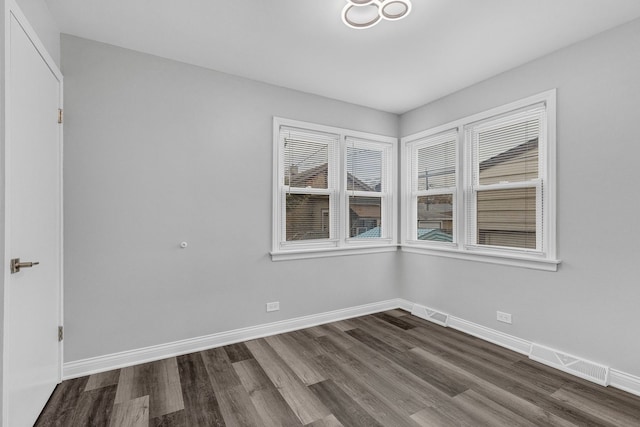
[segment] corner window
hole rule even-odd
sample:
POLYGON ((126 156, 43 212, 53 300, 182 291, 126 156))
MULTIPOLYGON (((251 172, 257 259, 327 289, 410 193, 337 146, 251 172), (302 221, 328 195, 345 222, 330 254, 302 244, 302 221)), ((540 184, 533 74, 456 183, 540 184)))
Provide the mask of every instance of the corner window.
POLYGON ((405 166, 407 172, 403 186, 405 201, 403 205, 407 225, 404 229, 403 250, 550 270, 557 269, 555 246, 555 91, 551 91, 402 139, 405 166))
POLYGON ((396 227, 394 185, 397 139, 284 119, 274 118, 274 218, 272 259, 276 260, 336 255, 349 251, 370 252, 396 249, 395 236, 396 227))

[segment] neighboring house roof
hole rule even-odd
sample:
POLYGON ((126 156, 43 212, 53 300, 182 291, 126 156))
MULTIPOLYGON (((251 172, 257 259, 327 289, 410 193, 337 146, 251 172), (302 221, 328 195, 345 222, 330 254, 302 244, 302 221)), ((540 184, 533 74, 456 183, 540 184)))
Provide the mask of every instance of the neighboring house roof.
POLYGON ((380 238, 381 236, 381 231, 380 227, 374 227, 354 237, 357 238, 380 238))
MULTIPOLYGON (((301 172, 290 175, 291 183, 291 187, 306 187, 310 184, 312 180, 321 175, 328 173, 328 164, 327 163, 305 170, 301 172)), ((358 191, 378 191, 380 190, 370 186, 351 174, 352 173, 347 173, 347 182, 350 187, 352 185, 356 188, 349 188, 350 190, 354 189, 358 191)))
POLYGON ((452 242, 452 236, 446 233, 439 229, 418 229, 418 240, 424 240, 444 242, 452 242))
POLYGON ((366 191, 380 191, 380 185, 376 186, 379 188, 375 188, 365 183, 356 177, 351 174, 352 173, 347 172, 347 190, 366 191))
POLYGON ((290 186, 295 187, 305 187, 315 178, 322 174, 327 174, 328 168, 327 163, 308 169, 298 173, 290 173, 290 186))
POLYGON ((420 240, 422 240, 422 237, 427 234, 435 230, 436 229, 418 229, 417 232, 419 241, 420 240))
POLYGON ((502 163, 516 158, 529 151, 538 148, 538 138, 535 138, 524 143, 510 149, 484 161, 479 164, 479 170, 481 171, 485 170, 502 163))
MULTIPOLYGON (((438 229, 417 229, 418 240, 425 240, 447 242, 452 242, 452 236, 438 229)), ((380 227, 374 227, 354 237, 357 238, 381 238, 381 231, 380 227)))

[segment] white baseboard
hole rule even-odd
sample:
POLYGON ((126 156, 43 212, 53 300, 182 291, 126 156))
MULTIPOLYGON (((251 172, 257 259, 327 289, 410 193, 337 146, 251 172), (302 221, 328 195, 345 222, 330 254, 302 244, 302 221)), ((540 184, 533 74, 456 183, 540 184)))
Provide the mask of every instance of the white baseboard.
POLYGON ((400 298, 396 300, 398 303, 398 307, 396 307, 409 312, 410 314, 415 304, 409 301, 400 298))
POLYGON ((640 396, 640 377, 636 376, 613 369, 610 369, 609 374, 609 385, 635 395, 640 396))
MULTIPOLYGON (((399 298, 364 305, 245 328, 138 349, 65 363, 63 367, 63 379, 69 379, 180 355, 291 331, 397 308, 410 312, 424 307, 399 298)), ((528 341, 448 314, 447 326, 484 340, 528 356, 533 343, 528 341)), ((640 377, 610 368, 609 375, 609 385, 640 397, 640 377)))
POLYGON ((433 322, 445 327, 450 327, 481 339, 509 349, 522 354, 529 355, 531 343, 527 341, 496 330, 491 329, 425 306, 414 303, 410 311, 414 315, 433 322), (436 321, 429 317, 429 313, 435 313, 444 317, 447 321, 436 321))
MULTIPOLYGON (((450 327, 481 339, 509 349, 527 356, 531 358, 531 349, 535 343, 465 320, 445 313, 448 317, 447 323, 446 327, 450 327)), ((608 368, 608 386, 614 387, 635 395, 640 396, 640 377, 610 368, 608 368)), ((426 307, 414 303, 413 311, 418 311, 426 307)), ((592 379, 584 376, 579 376, 585 379, 598 383, 592 379)), ((572 375, 577 376, 573 371, 564 370, 572 375)), ((411 304, 409 301, 404 302, 411 304)))
POLYGON ((448 326, 471 335, 511 350, 528 356, 531 348, 531 343, 527 341, 511 335, 473 323, 463 319, 449 315, 448 326))
POLYGON ((153 346, 64 363, 63 368, 63 379, 69 379, 120 368, 158 360, 263 337, 292 331, 346 319, 393 309, 400 308, 410 311, 412 304, 402 299, 393 299, 384 301, 312 315, 244 328, 153 346))

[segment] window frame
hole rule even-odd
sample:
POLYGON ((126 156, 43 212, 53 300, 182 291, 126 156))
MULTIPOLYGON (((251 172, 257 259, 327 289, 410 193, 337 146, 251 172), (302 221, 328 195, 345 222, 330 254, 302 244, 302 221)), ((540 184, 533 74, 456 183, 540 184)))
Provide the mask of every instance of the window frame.
POLYGON ((556 170, 556 89, 538 94, 405 137, 401 138, 401 166, 404 172, 401 177, 401 207, 402 213, 401 248, 405 252, 426 254, 551 271, 556 271, 560 262, 556 257, 556 187, 557 183, 556 170), (537 181, 502 184, 483 185, 483 189, 494 188, 535 187, 538 196, 536 209, 544 208, 540 223, 536 227, 538 240, 536 250, 482 245, 469 241, 468 229, 476 227, 467 216, 467 208, 470 202, 473 176, 472 168, 478 166, 473 163, 469 129, 483 122, 488 122, 540 104, 545 104, 545 127, 540 132, 544 132, 544 141, 539 144, 539 175, 537 181), (456 194, 454 198, 454 243, 411 240, 410 234, 415 226, 411 222, 413 218, 412 171, 413 154, 417 145, 423 142, 453 130, 457 132, 456 194), (544 193, 540 190, 544 182, 544 193))
MULTIPOLYGON (((398 138, 396 138, 278 117, 273 117, 273 175, 272 250, 270 254, 273 261, 310 258, 351 254, 384 252, 397 250, 397 157, 398 138), (335 235, 327 239, 292 241, 286 241, 286 207, 284 207, 287 191, 284 182, 284 147, 281 143, 281 127, 298 129, 303 132, 331 134, 338 136, 334 165, 328 165, 329 169, 334 169, 335 185, 325 189, 296 188, 287 192, 304 194, 311 193, 330 193, 329 218, 328 230, 335 230, 335 235), (383 151, 382 170, 383 188, 378 192, 352 191, 347 189, 347 139, 357 140, 373 147, 379 147, 383 151), (381 221, 382 225, 381 238, 349 238, 349 198, 352 194, 356 196, 377 197, 381 198, 381 221)), ((328 161, 332 162, 331 155, 328 161)))

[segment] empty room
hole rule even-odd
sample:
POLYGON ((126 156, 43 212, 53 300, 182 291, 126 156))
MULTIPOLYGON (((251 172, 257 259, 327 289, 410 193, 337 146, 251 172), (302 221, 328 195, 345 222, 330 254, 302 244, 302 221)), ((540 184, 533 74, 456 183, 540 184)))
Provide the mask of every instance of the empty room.
POLYGON ((640 197, 636 156, 640 156, 640 2, 633 0, 1 0, 3 38, 0 121, 2 277, 0 426, 259 426, 640 426, 640 197))

